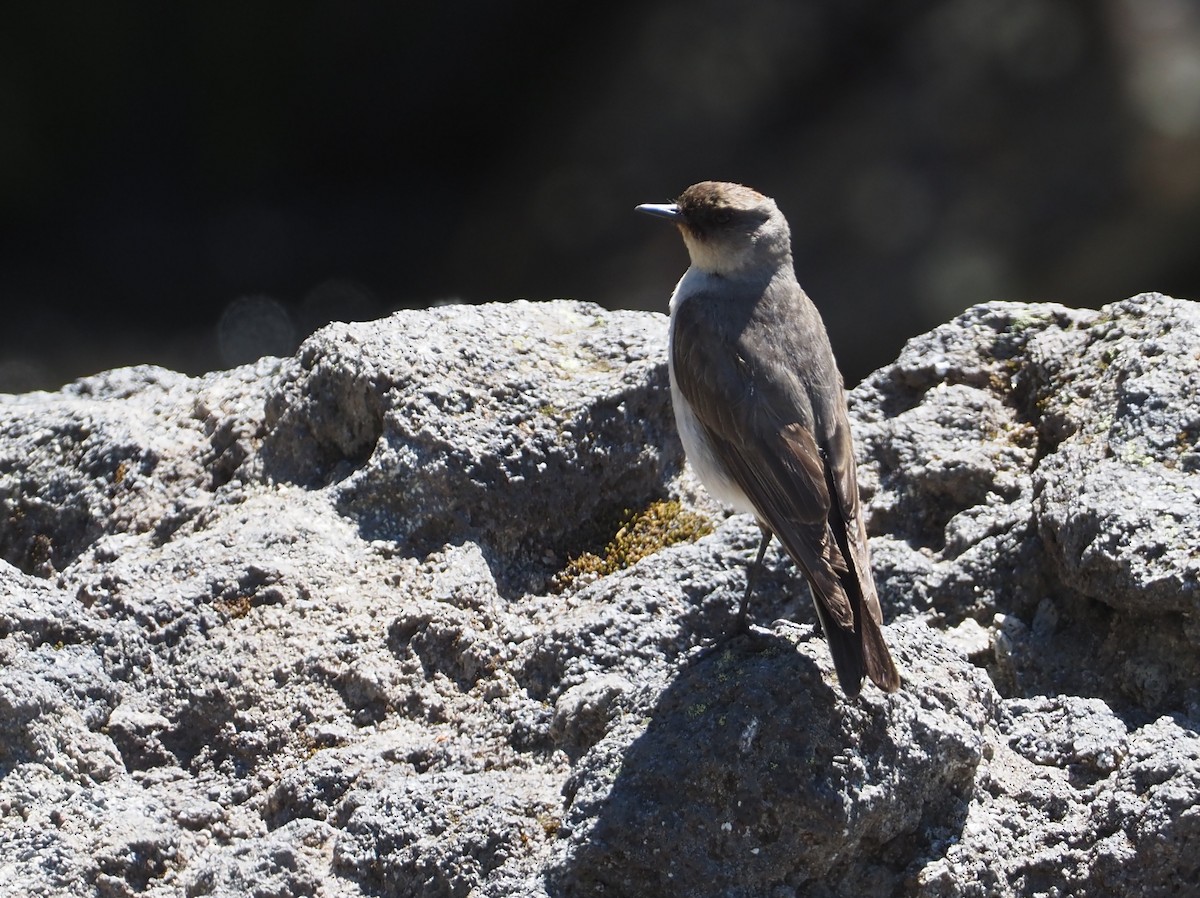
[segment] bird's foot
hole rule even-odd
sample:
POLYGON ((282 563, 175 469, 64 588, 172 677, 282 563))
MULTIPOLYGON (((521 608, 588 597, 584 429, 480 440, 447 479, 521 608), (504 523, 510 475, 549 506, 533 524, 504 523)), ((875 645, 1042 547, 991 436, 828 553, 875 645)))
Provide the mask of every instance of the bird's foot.
POLYGON ((698 663, 714 655, 722 652, 734 642, 740 639, 745 639, 754 652, 766 646, 769 641, 770 632, 753 627, 739 617, 727 631, 714 639, 706 645, 699 646, 689 653, 688 663, 698 663))

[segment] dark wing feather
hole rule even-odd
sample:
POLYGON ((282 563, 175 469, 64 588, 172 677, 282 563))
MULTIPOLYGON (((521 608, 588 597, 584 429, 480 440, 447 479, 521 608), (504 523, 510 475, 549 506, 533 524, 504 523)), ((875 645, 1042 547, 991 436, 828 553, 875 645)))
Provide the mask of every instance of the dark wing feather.
POLYGON ((733 344, 715 348, 704 315, 704 296, 694 296, 675 310, 673 356, 677 385, 709 437, 714 450, 730 475, 751 501, 763 522, 773 531, 812 582, 818 600, 840 628, 854 628, 854 613, 841 578, 848 568, 828 525, 831 500, 824 460, 811 432, 795 424, 794 410, 772 408, 733 344))
POLYGON ((830 488, 837 496, 836 515, 831 523, 837 533, 839 526, 846 539, 845 553, 856 576, 866 609, 875 623, 882 624, 882 615, 871 569, 866 529, 860 510, 857 482, 857 473, 849 424, 843 407, 837 411, 835 428, 826 455, 830 478, 830 488))
POLYGON ((806 417, 798 407, 780 407, 787 395, 754 378, 734 343, 713 347, 713 323, 705 319, 706 296, 693 296, 675 310, 673 352, 676 384, 690 405, 724 467, 753 504, 761 521, 777 536, 809 580, 843 691, 850 696, 858 694, 864 674, 887 692, 898 688, 899 678, 882 637, 880 608, 871 572, 865 529, 859 512, 856 476, 849 426, 840 390, 832 409, 833 434, 824 450, 798 419, 806 417))
POLYGON ((859 510, 856 470, 845 411, 840 408, 835 436, 829 456, 829 486, 838 499, 831 510, 830 521, 831 529, 836 535, 842 555, 849 560, 851 569, 847 576, 854 579, 849 589, 859 597, 854 603, 856 615, 854 630, 859 639, 859 658, 866 674, 877 686, 887 692, 894 692, 900 687, 900 678, 883 637, 881 609, 871 570, 865 525, 859 510))

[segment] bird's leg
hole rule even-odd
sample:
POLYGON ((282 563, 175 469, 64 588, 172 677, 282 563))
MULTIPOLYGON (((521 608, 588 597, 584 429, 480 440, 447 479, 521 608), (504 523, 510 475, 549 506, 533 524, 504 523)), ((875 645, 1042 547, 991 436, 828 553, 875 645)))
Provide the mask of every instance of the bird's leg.
POLYGON ((746 589, 741 601, 734 626, 708 646, 692 657, 688 663, 697 663, 722 650, 727 643, 740 636, 748 636, 752 642, 758 641, 756 635, 748 626, 748 605, 750 596, 757 581, 757 576, 767 549, 773 535, 769 530, 760 526, 762 536, 755 562, 748 568, 746 589))
POLYGON ((771 541, 773 534, 770 530, 760 524, 762 536, 756 558, 747 571, 747 579, 746 588, 741 601, 733 630, 731 635, 745 633, 749 630, 748 621, 748 604, 768 547, 771 541))

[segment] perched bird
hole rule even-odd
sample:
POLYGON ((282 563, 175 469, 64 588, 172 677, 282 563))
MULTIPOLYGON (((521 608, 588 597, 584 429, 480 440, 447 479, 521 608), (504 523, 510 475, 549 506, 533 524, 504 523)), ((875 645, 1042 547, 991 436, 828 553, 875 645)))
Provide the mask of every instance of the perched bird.
POLYGON ((756 576, 772 536, 777 537, 808 580, 843 692, 852 697, 859 693, 864 675, 884 691, 895 691, 901 682, 883 638, 881 609, 872 576, 866 532, 861 513, 850 427, 842 380, 819 312, 795 279, 789 225, 772 199, 740 184, 707 181, 690 186, 675 203, 639 205, 637 210, 675 222, 681 233, 692 262, 670 299, 669 372, 675 418, 686 454, 701 481, 717 499, 755 516, 763 534, 738 612, 735 632, 747 631, 747 607, 756 576))

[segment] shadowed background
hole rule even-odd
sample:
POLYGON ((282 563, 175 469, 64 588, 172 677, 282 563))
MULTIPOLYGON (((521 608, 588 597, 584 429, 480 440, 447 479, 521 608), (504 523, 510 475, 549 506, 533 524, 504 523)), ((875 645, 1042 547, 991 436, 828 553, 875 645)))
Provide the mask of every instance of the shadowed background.
POLYGON ((1200 5, 1189 0, 785 0, 736 4, 690 0, 645 0, 639 3, 382 5, 259 2, 229 13, 185 5, 25 4, 7 12, 0 47, 0 391, 45 388, 115 365, 155 363, 194 373, 289 351, 318 325, 438 302, 570 297, 617 307, 662 309, 687 257, 673 229, 633 214, 635 203, 669 200, 694 180, 739 180, 776 197, 793 226, 797 274, 824 313, 848 383, 892 359, 903 341, 976 302, 992 299, 1049 300, 1091 307, 1146 290, 1200 296, 1200 5))

